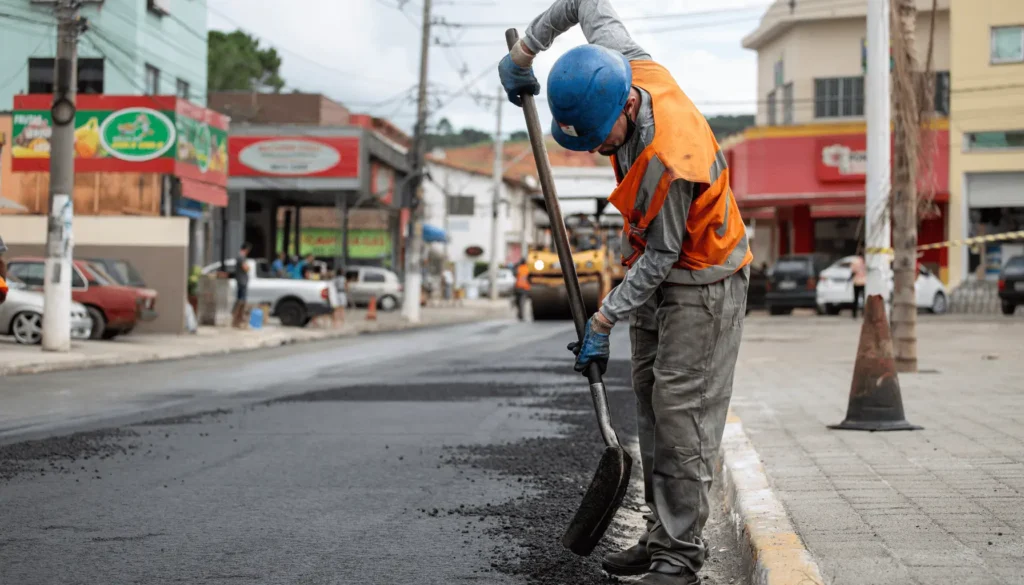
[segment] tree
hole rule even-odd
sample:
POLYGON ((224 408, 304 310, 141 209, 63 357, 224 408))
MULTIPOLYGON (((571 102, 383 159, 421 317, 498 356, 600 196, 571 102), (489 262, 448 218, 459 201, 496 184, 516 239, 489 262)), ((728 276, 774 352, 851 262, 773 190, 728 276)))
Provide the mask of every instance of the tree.
POLYGON ((916 75, 918 70, 915 49, 916 8, 914 0, 894 0, 891 6, 893 68, 893 100, 895 111, 895 122, 891 205, 894 255, 894 285, 891 321, 896 372, 917 372, 916 302, 915 285, 917 273, 917 172, 921 106, 916 75))
POLYGON ((510 142, 526 141, 530 139, 527 131, 523 130, 518 130, 520 131, 515 131, 510 134, 509 139, 510 142))
POLYGON ((450 121, 446 117, 441 119, 438 123, 436 128, 437 134, 444 136, 448 136, 454 133, 454 129, 450 121))
POLYGON ((208 32, 208 86, 210 91, 272 91, 277 94, 284 88, 285 82, 280 75, 282 60, 274 47, 261 47, 258 39, 241 30, 232 32, 212 31, 208 32))

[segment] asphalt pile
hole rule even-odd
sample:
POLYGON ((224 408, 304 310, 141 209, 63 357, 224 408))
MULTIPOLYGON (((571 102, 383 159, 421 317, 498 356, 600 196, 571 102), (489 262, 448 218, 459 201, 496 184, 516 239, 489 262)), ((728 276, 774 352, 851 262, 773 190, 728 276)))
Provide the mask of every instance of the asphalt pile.
MULTIPOLYGON (((451 449, 446 464, 473 468, 496 474, 523 486, 523 494, 510 501, 469 508, 462 507, 448 512, 467 517, 464 533, 472 535, 474 521, 486 521, 484 530, 500 542, 514 542, 518 547, 495 546, 489 551, 492 570, 525 579, 530 584, 545 585, 618 583, 622 581, 607 574, 600 568, 600 558, 609 551, 607 537, 621 530, 613 524, 602 542, 588 558, 578 557, 561 547, 561 537, 576 510, 597 466, 603 449, 585 380, 581 377, 575 385, 580 391, 549 394, 529 402, 528 406, 539 410, 534 416, 559 424, 564 431, 559 437, 531 438, 505 444, 460 446, 451 449)), ((635 435, 635 398, 629 383, 630 367, 628 361, 613 361, 605 378, 611 411, 620 437, 635 435)), ((552 368, 552 373, 564 373, 566 367, 552 368)))

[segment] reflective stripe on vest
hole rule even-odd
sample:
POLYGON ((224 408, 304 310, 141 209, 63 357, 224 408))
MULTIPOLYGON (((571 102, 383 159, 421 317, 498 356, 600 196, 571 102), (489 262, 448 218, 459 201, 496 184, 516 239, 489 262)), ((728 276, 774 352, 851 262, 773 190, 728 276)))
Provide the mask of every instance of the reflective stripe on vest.
POLYGON ((642 88, 650 95, 656 122, 654 139, 644 149, 623 177, 618 171, 618 160, 612 159, 619 185, 608 199, 623 215, 624 223, 621 247, 624 265, 632 266, 644 252, 646 245, 646 229, 661 210, 674 181, 683 180, 698 186, 690 204, 680 256, 666 281, 681 284, 706 284, 722 280, 752 261, 746 230, 729 183, 729 171, 726 159, 705 119, 662 66, 650 61, 632 61, 633 85, 642 88))

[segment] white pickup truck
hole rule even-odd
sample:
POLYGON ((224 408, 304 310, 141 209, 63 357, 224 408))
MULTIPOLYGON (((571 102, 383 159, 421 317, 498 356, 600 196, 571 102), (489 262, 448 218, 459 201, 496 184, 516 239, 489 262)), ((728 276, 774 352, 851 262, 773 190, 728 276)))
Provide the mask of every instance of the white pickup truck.
MULTIPOLYGON (((274 277, 271 272, 269 263, 262 259, 248 259, 249 271, 247 302, 251 305, 267 304, 271 305, 271 316, 278 317, 284 326, 304 327, 313 318, 317 316, 331 314, 340 302, 332 281, 320 281, 274 277)), ((233 275, 235 267, 235 259, 227 259, 222 269, 220 262, 213 263, 201 269, 204 275, 223 271, 233 275)), ((230 281, 231 298, 235 299, 236 285, 233 277, 230 281)))

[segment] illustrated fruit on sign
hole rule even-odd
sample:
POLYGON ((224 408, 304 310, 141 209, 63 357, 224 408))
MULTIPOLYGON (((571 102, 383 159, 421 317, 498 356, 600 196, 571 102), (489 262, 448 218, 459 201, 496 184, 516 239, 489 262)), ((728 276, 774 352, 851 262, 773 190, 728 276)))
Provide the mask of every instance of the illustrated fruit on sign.
POLYGON ((99 131, 99 123, 97 117, 91 117, 87 123, 75 131, 75 149, 77 156, 84 158, 93 158, 99 149, 100 138, 99 131))

